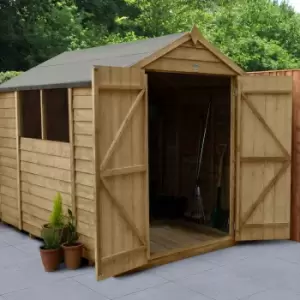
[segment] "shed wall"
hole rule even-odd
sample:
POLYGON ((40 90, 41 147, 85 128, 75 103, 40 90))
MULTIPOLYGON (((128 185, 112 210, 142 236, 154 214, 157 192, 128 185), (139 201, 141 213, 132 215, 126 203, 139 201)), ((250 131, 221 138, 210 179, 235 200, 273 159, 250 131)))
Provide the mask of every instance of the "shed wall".
POLYGON ((95 254, 94 238, 95 234, 95 215, 94 180, 95 173, 94 168, 95 168, 93 152, 94 143, 93 140, 93 120, 92 97, 92 93, 90 88, 78 88, 76 89, 72 89, 74 138, 75 182, 75 199, 77 215, 77 225, 80 236, 80 240, 83 242, 87 249, 86 255, 89 259, 94 260, 95 254))
POLYGON ((293 240, 300 241, 300 70, 283 70, 279 71, 275 71, 253 72, 247 74, 254 76, 289 76, 293 77, 293 114, 292 137, 292 188, 291 211, 291 237, 293 240))
POLYGON ((16 139, 16 123, 15 100, 15 94, 13 93, 0 93, 0 207, 1 219, 5 222, 19 228, 19 214, 17 196, 17 162, 16 139))
POLYGON ((44 224, 49 222, 49 216, 53 207, 53 200, 57 192, 61 193, 63 201, 64 209, 71 208, 72 203, 71 194, 71 185, 70 156, 70 145, 67 143, 55 142, 51 141, 26 138, 20 138, 20 164, 21 174, 20 178, 21 192, 22 222, 22 226, 25 231, 39 237, 41 233, 41 229, 44 224))
POLYGON ((190 41, 187 42, 146 66, 145 69, 148 71, 173 72, 186 73, 192 73, 211 74, 215 75, 219 74, 224 75, 236 75, 236 73, 217 57, 207 49, 203 46, 198 43, 196 46, 190 41))
POLYGON ((70 133, 73 137, 69 143, 20 137, 20 182, 18 182, 17 159, 18 155, 16 135, 16 93, 0 93, 0 207, 1 219, 5 222, 19 228, 35 236, 40 237, 42 225, 49 221, 49 216, 53 206, 53 200, 57 192, 61 192, 65 212, 69 208, 75 212, 77 220, 77 229, 80 235, 80 239, 85 245, 85 257, 91 260, 95 258, 94 249, 95 221, 94 180, 93 127, 92 92, 90 88, 77 88, 69 90, 69 104, 72 115, 69 119, 70 123, 70 133), (20 184, 20 211, 18 204, 18 184, 20 184), (18 222, 21 216, 21 223, 18 222))

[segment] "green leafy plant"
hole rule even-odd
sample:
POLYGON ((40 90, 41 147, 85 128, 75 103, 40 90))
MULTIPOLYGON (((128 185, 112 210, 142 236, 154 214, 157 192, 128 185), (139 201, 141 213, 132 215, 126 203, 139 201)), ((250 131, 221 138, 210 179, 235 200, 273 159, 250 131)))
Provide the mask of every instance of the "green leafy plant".
POLYGON ((50 228, 52 229, 42 230, 42 231, 41 235, 44 242, 43 248, 46 249, 50 250, 51 249, 56 249, 60 248, 61 235, 60 231, 55 229, 56 228, 50 228))
POLYGON ((60 228, 64 227, 65 223, 65 218, 63 213, 62 202, 62 198, 60 193, 58 192, 55 197, 53 205, 53 209, 49 218, 50 226, 54 228, 60 228))
POLYGON ((72 212, 69 208, 68 210, 68 214, 67 219, 68 217, 67 226, 67 234, 66 245, 70 245, 69 246, 76 244, 79 237, 77 231, 76 224, 76 220, 72 213, 72 212))

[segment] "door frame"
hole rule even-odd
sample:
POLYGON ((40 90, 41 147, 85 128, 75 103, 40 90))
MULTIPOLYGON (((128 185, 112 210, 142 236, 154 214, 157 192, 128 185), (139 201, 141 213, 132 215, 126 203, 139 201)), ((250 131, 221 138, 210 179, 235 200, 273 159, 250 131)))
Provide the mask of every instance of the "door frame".
MULTIPOLYGON (((236 183, 237 175, 236 177, 237 163, 237 149, 236 145, 237 135, 237 120, 238 86, 238 76, 228 76, 230 79, 230 145, 229 162, 230 162, 229 173, 229 231, 227 236, 221 238, 217 241, 202 242, 195 246, 176 249, 170 252, 168 251, 157 258, 150 255, 150 242, 149 240, 148 258, 148 264, 142 268, 138 268, 138 270, 145 269, 155 266, 171 262, 201 254, 230 247, 235 245, 235 216, 236 194, 236 183)), ((149 94, 148 80, 147 82, 146 93, 147 105, 149 105, 149 94)), ((189 73, 192 75, 201 75, 205 76, 208 74, 194 73, 189 73)), ((149 238, 150 240, 150 220, 148 220, 149 232, 149 238)), ((157 72, 151 70, 145 73, 155 73, 157 72)), ((147 112, 147 121, 149 125, 149 116, 147 112)), ((149 189, 148 192, 148 202, 150 201, 149 196, 149 189)), ((163 73, 174 73, 172 72, 160 72, 163 73)), ((149 157, 148 159, 148 169, 149 167, 149 157)), ((148 187, 149 185, 149 176, 148 178, 148 187)))

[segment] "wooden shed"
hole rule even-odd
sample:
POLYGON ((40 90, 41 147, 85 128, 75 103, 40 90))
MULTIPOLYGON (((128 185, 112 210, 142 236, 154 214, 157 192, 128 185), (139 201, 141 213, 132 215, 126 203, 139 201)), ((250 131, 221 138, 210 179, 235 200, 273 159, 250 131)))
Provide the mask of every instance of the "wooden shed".
POLYGON ((0 209, 2 221, 39 237, 41 227, 48 219, 55 193, 60 190, 65 205, 74 211, 81 240, 86 247, 85 257, 95 261, 97 278, 105 278, 150 265, 163 263, 233 245, 236 241, 290 239, 290 231, 292 80, 288 77, 247 76, 239 67, 209 43, 194 26, 193 31, 123 44, 105 46, 63 53, 7 82, 0 86, 0 209), (207 127, 200 176, 201 202, 196 202, 194 195, 199 147, 207 127), (223 223, 217 228, 213 224, 213 217, 217 207, 223 223))

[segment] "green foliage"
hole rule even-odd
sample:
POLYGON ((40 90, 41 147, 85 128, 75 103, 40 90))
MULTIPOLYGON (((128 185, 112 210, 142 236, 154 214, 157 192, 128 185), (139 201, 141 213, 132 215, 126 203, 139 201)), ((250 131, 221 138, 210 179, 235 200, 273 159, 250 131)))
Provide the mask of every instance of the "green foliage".
POLYGON ((77 241, 79 237, 78 236, 76 225, 76 220, 72 213, 73 212, 69 209, 68 208, 68 213, 67 230, 67 237, 66 244, 70 246, 70 245, 74 245, 77 241))
POLYGON ((13 71, 8 71, 6 72, 0 72, 0 84, 10 79, 19 75, 20 73, 21 75, 21 72, 13 71))
POLYGON ((56 228, 47 228, 42 230, 41 235, 44 243, 43 248, 46 249, 56 249, 60 248, 60 242, 61 240, 60 231, 55 229, 56 228))
POLYGON ((104 44, 124 42, 190 30, 194 24, 198 25, 203 35, 247 71, 288 68, 300 68, 300 17, 286 1, 270 0, 124 0, 17 0, 0 1, 0 71, 13 70, 26 70, 62 52, 75 49, 91 47, 104 44))
POLYGON ((53 204, 53 208, 49 219, 50 225, 53 228, 60 228, 64 227, 65 223, 65 218, 63 213, 62 202, 62 198, 60 193, 58 192, 55 197, 54 200, 53 204))

